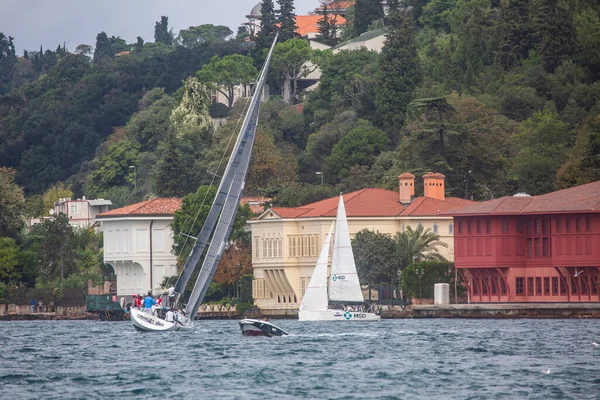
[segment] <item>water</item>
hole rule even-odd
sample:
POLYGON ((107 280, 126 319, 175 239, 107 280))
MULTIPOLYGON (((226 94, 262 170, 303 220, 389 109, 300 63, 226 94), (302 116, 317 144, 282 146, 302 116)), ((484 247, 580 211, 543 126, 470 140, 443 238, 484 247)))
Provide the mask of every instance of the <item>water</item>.
POLYGON ((0 398, 22 399, 107 398, 132 398, 247 399, 263 397, 282 399, 302 398, 313 399, 600 399, 600 345, 600 320, 481 320, 431 319, 427 320, 383 320, 378 323, 302 323, 291 320, 275 320, 275 324, 292 333, 288 337, 268 338, 242 336, 236 321, 198 321, 194 332, 142 333, 135 331, 129 322, 62 321, 0 322, 0 398))

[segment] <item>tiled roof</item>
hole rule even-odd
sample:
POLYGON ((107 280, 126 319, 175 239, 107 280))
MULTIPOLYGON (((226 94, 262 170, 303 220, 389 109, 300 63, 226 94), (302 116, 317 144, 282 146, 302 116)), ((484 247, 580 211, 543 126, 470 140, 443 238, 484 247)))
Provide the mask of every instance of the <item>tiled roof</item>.
MULTIPOLYGON (((348 217, 366 217, 395 216, 400 214, 404 210, 404 206, 399 202, 399 196, 397 192, 383 189, 373 188, 369 188, 349 193, 343 195, 346 211, 348 217)), ((295 208, 279 207, 273 207, 272 210, 278 215, 283 218, 304 218, 327 217, 335 217, 339 199, 337 196, 295 208)))
POLYGON ((158 198, 149 200, 137 203, 120 208, 98 214, 96 218, 123 216, 163 216, 174 215, 175 211, 179 210, 181 207, 182 200, 178 198, 158 198))
POLYGON ((590 183, 549 193, 544 195, 528 197, 519 197, 508 196, 484 202, 448 213, 454 215, 510 214, 534 213, 585 212, 600 212, 600 181, 590 183))
POLYGON ((439 173, 428 172, 421 177, 424 179, 445 179, 445 177, 443 174, 439 173))
MULTIPOLYGON (((312 33, 318 33, 318 22, 324 17, 321 15, 297 15, 296 18, 297 33, 302 36, 312 33)), ((337 25, 343 25, 346 21, 344 17, 337 15, 336 20, 337 25)))
MULTIPOLYGON (((356 3, 353 1, 339 1, 331 0, 333 1, 329 1, 328 7, 328 11, 345 10, 356 3)), ((324 8, 322 4, 321 6, 315 9, 315 11, 320 12, 322 13, 324 8)))
POLYGON ((401 216, 432 216, 446 213, 451 210, 465 207, 470 205, 477 204, 476 202, 459 198, 451 197, 446 197, 445 200, 441 200, 429 197, 422 196, 417 198, 402 212, 401 216))
POLYGON ((253 214, 261 214, 264 210, 264 204, 268 203, 273 199, 264 197, 245 197, 240 199, 240 205, 248 204, 253 214))
POLYGON ((402 174, 397 178, 402 179, 414 179, 415 177, 416 176, 410 173, 406 172, 402 174))

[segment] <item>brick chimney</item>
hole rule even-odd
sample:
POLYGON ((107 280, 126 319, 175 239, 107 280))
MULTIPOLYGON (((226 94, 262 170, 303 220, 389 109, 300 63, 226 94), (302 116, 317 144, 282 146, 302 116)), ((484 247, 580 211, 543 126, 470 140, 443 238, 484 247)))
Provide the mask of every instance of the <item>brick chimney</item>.
POLYGON ((399 181, 399 201, 404 204, 410 204, 414 195, 414 182, 415 176, 410 173, 403 173, 398 177, 399 181))
POLYGON ((444 185, 445 175, 438 173, 429 172, 423 175, 424 185, 424 196, 434 198, 440 200, 445 200, 445 187, 444 185))

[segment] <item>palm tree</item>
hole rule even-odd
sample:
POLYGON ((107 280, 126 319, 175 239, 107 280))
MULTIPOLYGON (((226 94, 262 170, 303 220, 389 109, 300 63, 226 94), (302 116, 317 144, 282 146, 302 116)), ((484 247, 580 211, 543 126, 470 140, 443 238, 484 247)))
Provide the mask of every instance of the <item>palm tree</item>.
POLYGON ((440 241, 440 236, 432 232, 430 228, 425 229, 420 223, 414 231, 409 225, 404 232, 397 232, 395 237, 396 245, 396 259, 400 270, 417 260, 421 261, 447 261, 438 251, 438 246, 449 247, 446 243, 440 241))

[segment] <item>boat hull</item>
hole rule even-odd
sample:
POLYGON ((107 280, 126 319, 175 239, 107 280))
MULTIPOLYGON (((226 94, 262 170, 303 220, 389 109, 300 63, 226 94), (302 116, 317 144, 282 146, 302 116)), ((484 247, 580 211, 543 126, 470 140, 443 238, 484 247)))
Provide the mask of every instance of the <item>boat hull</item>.
POLYGON ((280 328, 274 325, 267 321, 258 320, 254 319, 242 319, 239 323, 243 336, 267 336, 265 337, 280 336, 287 335, 287 333, 280 328))
POLYGON ((189 329, 191 324, 184 324, 177 322, 169 322, 156 316, 147 313, 140 309, 133 308, 130 310, 131 314, 131 320, 134 327, 137 331, 155 332, 174 331, 176 330, 189 329))
POLYGON ((364 322, 379 321, 381 317, 377 314, 366 312, 349 311, 328 309, 329 310, 299 311, 298 316, 299 321, 353 321, 364 322))

